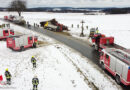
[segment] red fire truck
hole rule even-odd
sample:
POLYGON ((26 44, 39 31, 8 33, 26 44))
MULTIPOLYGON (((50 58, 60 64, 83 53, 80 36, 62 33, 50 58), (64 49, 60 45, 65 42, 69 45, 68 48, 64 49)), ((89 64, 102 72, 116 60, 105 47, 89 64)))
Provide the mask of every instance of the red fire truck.
POLYGON ((6 20, 13 21, 14 17, 13 15, 8 15, 10 16, 4 16, 4 20, 6 20))
POLYGON ((14 34, 14 30, 10 29, 0 29, 0 39, 5 39, 10 36, 13 36, 14 34))
POLYGON ((27 48, 32 47, 36 48, 37 43, 38 39, 38 37, 37 36, 29 35, 21 35, 23 36, 19 36, 11 37, 7 38, 6 43, 7 41, 7 47, 17 51, 24 51, 26 47, 27 48))
POLYGON ((8 16, 4 16, 4 20, 8 20, 8 16))
POLYGON ((109 48, 114 46, 114 37, 107 37, 103 34, 97 33, 99 34, 94 34, 91 38, 93 46, 95 47, 95 50, 99 50, 100 51, 102 49, 109 48))
POLYGON ((102 68, 107 70, 109 72, 114 76, 116 81, 118 84, 123 83, 125 85, 130 85, 130 55, 129 53, 124 51, 124 50, 112 48, 106 48, 108 49, 103 49, 100 55, 100 63, 102 68))

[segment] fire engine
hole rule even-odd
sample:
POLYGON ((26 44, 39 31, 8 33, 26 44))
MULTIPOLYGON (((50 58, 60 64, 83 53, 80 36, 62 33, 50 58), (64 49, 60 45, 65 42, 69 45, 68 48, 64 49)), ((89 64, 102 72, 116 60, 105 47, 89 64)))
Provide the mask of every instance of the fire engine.
POLYGON ((26 25, 24 24, 26 23, 23 16, 18 16, 10 15, 8 16, 4 16, 4 20, 8 20, 16 24, 22 25, 26 25))
POLYGON ((10 16, 4 16, 4 20, 6 20, 13 21, 14 17, 13 15, 8 15, 10 16))
POLYGON ((127 52, 123 50, 119 49, 111 48, 106 48, 108 49, 103 49, 100 55, 100 63, 102 68, 107 70, 109 72, 114 76, 116 81, 118 84, 123 83, 125 85, 130 85, 130 54, 127 52))
POLYGON ((93 34, 95 35, 91 36, 92 43, 95 48, 95 50, 99 50, 100 51, 102 49, 113 47, 114 47, 114 37, 107 37, 103 34, 97 33, 98 34, 93 34))
POLYGON ((37 44, 38 38, 37 36, 29 35, 21 35, 19 36, 11 37, 7 38, 6 43, 7 41, 7 47, 12 49, 13 50, 19 51, 23 51, 27 48, 32 47, 36 48, 37 44))
POLYGON ((0 39, 5 39, 10 36, 13 36, 14 34, 14 30, 10 29, 0 29, 0 39))

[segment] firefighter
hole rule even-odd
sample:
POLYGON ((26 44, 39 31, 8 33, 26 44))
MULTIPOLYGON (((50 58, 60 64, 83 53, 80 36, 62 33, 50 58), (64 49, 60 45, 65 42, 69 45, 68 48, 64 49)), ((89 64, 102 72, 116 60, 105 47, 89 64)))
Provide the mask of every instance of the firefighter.
POLYGON ((77 24, 77 28, 79 28, 79 24, 77 24))
POLYGON ((11 77, 12 77, 9 71, 8 72, 8 67, 5 72, 5 75, 7 82, 8 85, 11 85, 11 77))
POLYGON ((36 58, 35 60, 34 56, 32 56, 31 61, 33 65, 33 68, 36 68, 36 58))
POLYGON ((100 33, 99 32, 98 26, 96 29, 96 34, 100 33))
POLYGON ((10 28, 10 24, 8 24, 10 23, 6 24, 6 27, 10 28))
POLYGON ((34 76, 33 80, 32 78, 33 90, 39 90, 37 89, 39 82, 39 81, 37 77, 38 76, 34 76))
POLYGON ((36 25, 34 22, 34 27, 35 29, 36 25))
POLYGON ((73 28, 74 26, 72 23, 71 27, 73 28))
POLYGON ((88 30, 88 26, 86 26, 87 31, 88 30))

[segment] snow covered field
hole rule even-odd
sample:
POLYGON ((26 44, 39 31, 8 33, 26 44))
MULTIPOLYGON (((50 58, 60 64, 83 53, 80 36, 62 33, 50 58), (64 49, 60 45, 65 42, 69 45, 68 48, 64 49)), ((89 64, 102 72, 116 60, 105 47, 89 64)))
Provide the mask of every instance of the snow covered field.
MULTIPOLYGON (((86 26, 89 26, 89 29, 93 27, 98 27, 100 32, 106 34, 108 36, 114 36, 115 38, 115 43, 120 45, 126 48, 130 49, 130 23, 129 25, 130 19, 130 14, 118 15, 84 15, 81 13, 52 13, 36 12, 24 12, 22 15, 24 16, 26 20, 30 22, 30 24, 34 25, 34 22, 39 24, 40 21, 43 21, 55 18, 61 23, 62 23, 68 26, 71 31, 69 31, 72 35, 72 36, 85 40, 87 40, 87 38, 85 37, 81 38, 80 36, 79 38, 81 31, 82 30, 77 28, 77 24, 79 24, 81 28, 81 20, 83 20, 85 21, 84 28, 85 28, 84 32, 86 35, 87 36, 89 34, 89 30, 86 29, 86 26), (74 28, 71 28, 71 25, 74 24, 74 28)), ((2 19, 4 15, 8 15, 13 14, 17 15, 17 13, 14 13, 0 12, 0 16, 2 19)))
MULTIPOLYGON (((0 41, 0 74, 4 75, 4 72, 6 68, 8 68, 12 75, 12 79, 13 85, 9 86, 0 85, 0 89, 3 90, 6 88, 9 88, 9 90, 31 90, 32 88, 32 78, 36 75, 38 76, 40 83, 38 87, 39 89, 37 90, 91 90, 95 88, 95 87, 101 90, 118 90, 122 88, 116 84, 115 81, 110 78, 105 74, 104 73, 99 71, 96 66, 89 62, 89 60, 85 58, 77 52, 66 46, 46 36, 44 36, 38 33, 33 32, 21 27, 11 24, 11 27, 16 31, 26 34, 34 34, 38 36, 39 36, 39 40, 46 42, 48 42, 48 44, 38 48, 34 49, 31 48, 22 52, 15 52, 11 50, 6 47, 6 42, 4 41, 0 41), (32 68, 32 65, 30 60, 32 55, 36 57, 37 61, 37 66, 39 66, 35 69, 32 68)), ((0 21, 0 23, 4 23, 6 22, 0 21)), ((5 81, 5 77, 4 77, 4 81, 5 81)))

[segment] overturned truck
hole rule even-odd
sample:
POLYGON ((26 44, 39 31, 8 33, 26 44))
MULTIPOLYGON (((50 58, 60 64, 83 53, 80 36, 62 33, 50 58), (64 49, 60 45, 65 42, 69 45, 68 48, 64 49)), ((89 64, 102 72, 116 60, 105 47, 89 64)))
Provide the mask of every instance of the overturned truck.
POLYGON ((59 23, 54 19, 52 19, 52 20, 40 22, 41 27, 44 27, 45 29, 54 31, 58 32, 62 32, 64 30, 68 30, 68 27, 64 25, 59 23))

